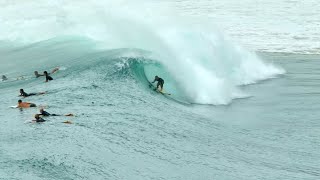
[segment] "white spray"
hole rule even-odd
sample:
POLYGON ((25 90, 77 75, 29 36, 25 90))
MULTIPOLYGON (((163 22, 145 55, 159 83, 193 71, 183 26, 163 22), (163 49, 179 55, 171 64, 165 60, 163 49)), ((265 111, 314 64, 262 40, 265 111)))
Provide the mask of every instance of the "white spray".
POLYGON ((139 48, 153 52, 161 62, 168 70, 190 101, 203 104, 225 104, 230 103, 232 99, 246 96, 238 90, 237 85, 248 84, 271 77, 285 72, 281 69, 265 63, 256 56, 228 42, 223 35, 210 26, 210 22, 202 21, 193 24, 189 19, 177 17, 170 10, 160 7, 156 9, 142 1, 130 2, 123 1, 105 2, 95 0, 83 2, 72 2, 64 0, 49 2, 35 1, 9 1, 1 4, 0 13, 1 21, 4 28, 0 28, 0 40, 7 40, 15 42, 30 43, 66 35, 87 37, 100 42, 103 47, 108 49, 123 48, 139 48))

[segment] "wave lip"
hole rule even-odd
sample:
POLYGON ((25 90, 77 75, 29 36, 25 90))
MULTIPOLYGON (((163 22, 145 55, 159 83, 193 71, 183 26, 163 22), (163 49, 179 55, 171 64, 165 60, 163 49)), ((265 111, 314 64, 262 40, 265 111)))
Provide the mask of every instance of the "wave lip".
MULTIPOLYGON (((130 3, 123 4, 117 1, 104 2, 95 0, 88 2, 80 2, 76 9, 73 4, 65 1, 63 6, 58 2, 53 3, 33 2, 31 7, 28 3, 14 3, 1 7, 1 13, 7 28, 0 31, 0 40, 18 41, 30 43, 35 41, 37 42, 61 36, 77 36, 90 39, 100 45, 101 51, 125 48, 135 48, 153 53, 154 59, 167 70, 161 76, 167 76, 166 87, 171 84, 191 103, 208 104, 227 104, 236 98, 248 96, 239 90, 238 86, 252 83, 273 77, 285 71, 263 61, 253 54, 233 44, 209 22, 204 20, 197 21, 197 23, 191 22, 192 20, 175 16, 170 10, 160 7, 151 13, 140 4, 130 3), (25 12, 30 12, 27 16, 10 15, 12 11, 23 8, 25 12), (40 7, 41 11, 33 11, 28 8, 40 7), (168 16, 163 16, 163 12, 168 12, 168 16)), ((155 72, 151 72, 146 78, 151 79, 155 72)))
POLYGON ((285 72, 282 68, 277 67, 270 63, 265 62, 256 55, 232 43, 221 33, 209 28, 200 26, 195 29, 185 27, 180 29, 170 30, 162 34, 162 38, 170 52, 163 61, 164 66, 167 68, 190 103, 221 105, 219 104, 229 104, 233 99, 246 97, 250 96, 240 90, 238 86, 256 83, 256 82, 274 77, 285 72))
MULTIPOLYGON (((240 90, 238 86, 246 85, 256 83, 262 80, 275 77, 286 72, 283 69, 262 61, 256 55, 246 51, 239 51, 244 55, 237 54, 237 61, 228 59, 228 61, 233 62, 228 64, 228 66, 223 65, 219 62, 211 61, 203 62, 190 59, 184 61, 183 65, 176 64, 173 71, 165 65, 165 60, 161 60, 147 59, 141 56, 123 57, 118 60, 116 64, 119 69, 118 73, 126 75, 131 75, 146 87, 148 87, 155 75, 158 75, 165 80, 164 91, 172 94, 171 99, 188 104, 200 104, 223 105, 231 103, 233 99, 246 98, 252 96, 240 90), (213 62, 215 64, 215 68, 211 68, 213 62), (216 67, 220 64, 220 68, 216 67)), ((137 54, 137 53, 130 52, 132 53, 125 52, 122 54, 129 55, 137 54)), ((171 60, 171 63, 180 63, 173 60, 171 60)), ((138 54, 142 55, 144 53, 139 52, 138 54)))

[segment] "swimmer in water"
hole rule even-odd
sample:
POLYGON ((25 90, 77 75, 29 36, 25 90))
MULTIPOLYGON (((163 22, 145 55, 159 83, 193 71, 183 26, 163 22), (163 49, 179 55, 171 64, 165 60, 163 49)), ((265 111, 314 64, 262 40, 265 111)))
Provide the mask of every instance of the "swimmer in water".
POLYGON ((22 102, 22 100, 18 100, 18 104, 17 107, 19 108, 23 108, 36 107, 36 104, 27 102, 22 102))
POLYGON ((9 79, 4 75, 2 75, 2 81, 5 81, 9 79))
POLYGON ((43 122, 47 121, 45 120, 42 118, 41 118, 39 114, 35 114, 34 118, 35 116, 35 120, 31 120, 34 122, 43 122))
MULTIPOLYGON (((35 114, 34 118, 35 116, 35 120, 32 120, 32 122, 37 122, 38 123, 47 121, 40 117, 40 114, 35 114)), ((74 124, 70 121, 68 120, 61 123, 70 124, 74 124)))
POLYGON ((44 76, 44 74, 39 74, 38 71, 34 71, 34 73, 36 77, 37 78, 41 76, 44 76))
MULTIPOLYGON (((42 108, 40 110, 40 115, 45 116, 63 116, 61 115, 55 114, 51 114, 46 111, 42 108)), ((67 115, 63 115, 66 116, 75 116, 72 114, 65 114, 67 115)))
POLYGON ((26 93, 23 89, 20 89, 20 95, 18 96, 27 97, 35 95, 39 95, 44 94, 47 92, 33 93, 28 93, 30 94, 26 93))
MULTIPOLYGON (((48 75, 53 74, 59 70, 60 68, 61 67, 57 67, 55 68, 50 72, 52 73, 48 73, 48 75)), ((39 74, 38 71, 34 71, 34 73, 36 77, 37 78, 41 76, 45 76, 45 74, 39 74)))
POLYGON ((44 74, 46 78, 46 79, 45 83, 46 82, 53 80, 54 79, 50 76, 49 75, 46 70, 45 72, 44 70, 44 74))

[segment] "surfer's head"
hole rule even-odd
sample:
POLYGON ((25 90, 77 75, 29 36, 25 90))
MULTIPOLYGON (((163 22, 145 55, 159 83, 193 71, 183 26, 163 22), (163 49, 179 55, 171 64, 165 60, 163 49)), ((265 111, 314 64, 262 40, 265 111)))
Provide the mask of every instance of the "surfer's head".
POLYGON ((25 91, 22 89, 20 89, 20 93, 23 93, 25 91))
POLYGON ((37 72, 39 71, 34 71, 34 73, 36 77, 40 77, 41 75, 37 72))
POLYGON ((44 74, 47 75, 48 74, 47 71, 44 71, 44 74))
POLYGON ((42 114, 44 110, 43 109, 42 107, 40 110, 41 115, 42 114))
POLYGON ((160 78, 156 75, 155 78, 156 79, 160 78))
POLYGON ((22 104, 22 100, 18 100, 19 105, 21 102, 22 104))
POLYGON ((34 116, 37 121, 40 117, 39 114, 35 114, 35 116, 34 116))

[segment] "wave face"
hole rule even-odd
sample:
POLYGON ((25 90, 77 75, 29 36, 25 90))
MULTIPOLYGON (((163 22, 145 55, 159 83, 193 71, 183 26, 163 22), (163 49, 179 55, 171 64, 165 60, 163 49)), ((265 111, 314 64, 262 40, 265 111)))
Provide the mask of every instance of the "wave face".
MULTIPOLYGON (((40 59, 46 59, 45 55, 36 58, 32 57, 32 52, 39 51, 33 47, 49 48, 56 42, 63 48, 69 45, 75 49, 80 48, 88 53, 93 49, 103 51, 121 49, 136 49, 146 52, 140 55, 156 62, 162 68, 150 70, 150 66, 146 66, 146 77, 150 80, 156 75, 164 77, 167 91, 179 89, 180 96, 190 103, 209 104, 228 104, 234 99, 249 96, 239 90, 238 86, 257 82, 284 73, 284 70, 269 63, 264 62, 255 55, 233 44, 222 34, 206 22, 194 24, 187 19, 173 18, 171 10, 158 8, 156 12, 147 4, 142 6, 122 1, 112 2, 106 2, 94 1, 77 3, 77 6, 67 1, 61 1, 46 3, 41 1, 23 2, 14 1, 2 4, 1 13, 6 28, 0 30, 0 39, 4 42, 11 42, 15 45, 29 46, 30 51, 28 63, 36 65, 40 59), (85 43, 75 46, 75 39, 86 39, 85 43), (24 9, 27 14, 23 15, 15 12, 20 9, 24 9), (163 16, 164 12, 168 16, 163 16)), ((57 58, 52 58, 56 65, 66 65, 75 58, 74 53, 69 59, 61 58, 66 61, 56 61, 57 58)), ((125 57, 135 58, 135 53, 131 54, 127 51, 125 57)), ((71 49, 66 47, 66 51, 77 52, 71 49)), ((14 60, 21 57, 13 57, 14 60)), ((44 49, 42 54, 46 54, 44 49)), ((47 65, 49 61, 44 61, 47 65)))

